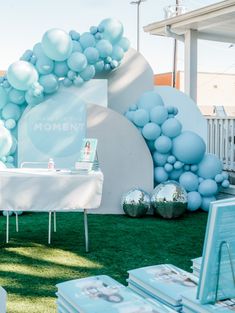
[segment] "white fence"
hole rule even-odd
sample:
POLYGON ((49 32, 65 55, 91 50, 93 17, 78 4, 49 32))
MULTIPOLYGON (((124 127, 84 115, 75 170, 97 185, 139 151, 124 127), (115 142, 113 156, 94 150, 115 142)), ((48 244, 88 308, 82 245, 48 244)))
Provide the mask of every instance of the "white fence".
POLYGON ((215 154, 219 157, 223 164, 223 169, 230 171, 235 171, 235 117, 206 117, 207 119, 208 131, 207 152, 215 154))

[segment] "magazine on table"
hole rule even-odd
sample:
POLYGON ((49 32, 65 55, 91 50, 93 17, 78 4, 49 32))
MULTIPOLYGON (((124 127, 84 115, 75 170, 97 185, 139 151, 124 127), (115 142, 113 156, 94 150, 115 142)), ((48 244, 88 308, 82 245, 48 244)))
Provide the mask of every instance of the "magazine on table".
POLYGON ((82 144, 78 161, 75 165, 76 170, 81 170, 88 171, 92 170, 93 165, 94 161, 95 161, 97 148, 98 140, 94 138, 84 138, 82 142, 82 144))
POLYGON ((197 296, 202 304, 210 303, 214 303, 216 299, 221 300, 229 299, 235 297, 235 288, 229 255, 229 251, 232 259, 232 266, 235 267, 235 198, 212 202, 210 207, 205 238, 203 250, 203 255, 197 296), (221 261, 219 265, 219 256, 220 246, 221 249, 221 261), (216 295, 217 282, 218 280, 218 289, 216 295), (223 246, 221 247, 222 242, 224 242, 223 246))

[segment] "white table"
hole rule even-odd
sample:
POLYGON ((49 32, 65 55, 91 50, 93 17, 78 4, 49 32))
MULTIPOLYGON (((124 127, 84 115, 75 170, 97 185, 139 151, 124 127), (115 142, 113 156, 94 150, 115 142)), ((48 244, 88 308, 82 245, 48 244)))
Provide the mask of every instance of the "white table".
MULTIPOLYGON (((18 169, 0 169, 0 210, 7 210, 7 231, 6 235, 7 243, 9 240, 9 211, 49 212, 49 229, 51 222, 51 212, 73 212, 83 210, 84 214, 85 242, 87 252, 88 250, 88 234, 87 211, 90 209, 95 209, 100 206, 102 195, 103 179, 103 175, 101 171, 94 171, 87 173, 75 173, 68 171, 59 171, 43 169, 32 169, 22 168, 18 169)), ((49 233, 50 236, 50 228, 49 233)))

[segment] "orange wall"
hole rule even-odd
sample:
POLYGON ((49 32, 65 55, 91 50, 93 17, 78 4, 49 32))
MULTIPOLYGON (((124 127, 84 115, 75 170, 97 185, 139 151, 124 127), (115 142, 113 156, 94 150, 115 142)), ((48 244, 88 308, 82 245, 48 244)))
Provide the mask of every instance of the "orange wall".
MULTIPOLYGON (((154 83, 155 85, 164 86, 171 86, 172 84, 172 73, 168 72, 170 73, 155 74, 154 77, 154 83)), ((179 89, 180 89, 180 72, 177 72, 176 75, 176 88, 179 89)))

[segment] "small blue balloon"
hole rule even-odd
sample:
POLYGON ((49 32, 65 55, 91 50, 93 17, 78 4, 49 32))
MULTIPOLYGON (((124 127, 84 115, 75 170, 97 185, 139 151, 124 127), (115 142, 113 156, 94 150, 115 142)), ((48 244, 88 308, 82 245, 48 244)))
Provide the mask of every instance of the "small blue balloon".
POLYGON ((217 184, 214 180, 210 179, 204 179, 200 184, 198 190, 201 195, 205 197, 208 197, 213 196, 217 193, 218 189, 218 185, 217 184))
POLYGON ((105 64, 104 67, 105 72, 106 71, 110 71, 111 69, 111 68, 110 64, 105 64))
POLYGON ((89 47, 84 50, 84 54, 86 57, 89 64, 95 64, 99 59, 99 53, 97 49, 93 47, 89 47))
MULTIPOLYGON (((165 154, 169 152, 171 150, 172 146, 172 142, 170 138, 166 136, 162 135, 156 139, 155 143, 155 147, 158 152, 165 154)), ((155 124, 153 125, 155 125, 159 127, 159 136, 161 131, 161 130, 159 126, 155 124)), ((154 123, 150 123, 152 124, 154 123)))
POLYGON ((211 202, 216 201, 216 198, 213 196, 209 197, 202 197, 202 200, 201 209, 207 212, 209 210, 210 204, 211 202))
POLYGON ((222 183, 222 182, 224 179, 223 175, 221 174, 217 174, 215 177, 215 181, 218 183, 222 183))
POLYGON ((200 184, 203 180, 204 182, 204 178, 200 177, 199 176, 198 180, 200 184))
POLYGON ((104 69, 104 61, 103 60, 99 60, 99 61, 95 63, 95 67, 96 73, 99 73, 103 71, 104 69))
POLYGON ((78 52, 82 53, 83 51, 83 49, 80 43, 80 42, 73 40, 72 43, 72 52, 78 52))
POLYGON ((168 173, 172 171, 173 171, 173 167, 172 164, 166 163, 164 166, 165 171, 168 173))
POLYGON ((18 105, 17 105, 13 103, 10 102, 3 108, 2 113, 2 117, 6 120, 11 119, 15 119, 13 120, 18 121, 21 115, 21 111, 18 105))
POLYGON ((70 80, 74 80, 76 76, 76 72, 74 71, 69 70, 67 74, 67 76, 70 80))
MULTIPOLYGON (((145 139, 150 140, 154 140, 160 136, 161 130, 161 129, 157 124, 153 123, 149 123, 145 124, 142 130, 142 133, 145 139)), ((161 152, 160 150, 159 152, 161 152)))
POLYGON ((98 41, 96 45, 96 47, 98 51, 101 58, 105 58, 111 55, 113 50, 112 44, 107 40, 103 39, 99 41, 98 41))
POLYGON ((163 100, 162 99, 160 95, 153 91, 147 91, 149 92, 144 92, 139 99, 137 103, 138 108, 140 109, 144 109, 150 111, 156 106, 164 106, 163 100))
POLYGON ((35 55, 38 59, 40 56, 44 56, 45 54, 43 51, 41 43, 38 43, 34 45, 33 50, 33 55, 35 55))
POLYGON ((98 32, 99 33, 97 33, 94 35, 96 40, 100 40, 103 39, 103 35, 102 34, 98 32))
POLYGON ((180 161, 176 161, 174 164, 174 168, 177 169, 179 169, 183 168, 184 165, 185 164, 180 161))
POLYGON ((122 47, 123 51, 124 49, 124 52, 128 51, 128 50, 130 46, 130 42, 126 37, 122 37, 118 43, 119 46, 122 47))
POLYGON ((168 175, 168 174, 163 167, 156 167, 154 170, 154 176, 155 180, 157 183, 161 183, 167 181, 169 176, 168 175))
POLYGON ((7 162, 9 163, 13 163, 14 161, 14 157, 10 156, 7 156, 7 162))
POLYGON ((34 106, 44 101, 44 95, 42 92, 41 94, 37 96, 33 95, 31 91, 27 91, 25 95, 25 100, 26 98, 27 103, 33 106, 34 106))
POLYGON ((1 109, 7 104, 8 100, 8 95, 6 90, 1 86, 0 87, 0 109, 1 109))
POLYGON ((190 165, 186 165, 188 164, 184 165, 184 169, 185 171, 189 171, 190 169, 190 165))
POLYGON ((202 198, 199 192, 195 191, 194 191, 187 193, 188 199, 187 207, 189 211, 195 211, 199 209, 202 203, 202 198))
POLYGON ((174 114, 174 108, 175 110, 174 106, 169 106, 168 105, 167 110, 169 114, 174 114))
POLYGON ((53 71, 54 66, 54 62, 50 58, 45 55, 41 55, 41 56, 37 58, 36 64, 35 66, 39 73, 44 75, 49 74, 53 71))
POLYGON ((83 49, 85 49, 89 47, 94 47, 96 43, 96 41, 94 37, 91 33, 87 32, 83 33, 80 37, 80 40, 79 40, 83 49))
POLYGON ((94 35, 98 32, 98 27, 96 26, 91 26, 90 29, 90 33, 94 35))
POLYGON ((175 156, 171 155, 170 155, 167 160, 168 163, 173 164, 177 161, 176 160, 175 156))
POLYGON ((82 71, 86 68, 87 64, 87 60, 85 56, 85 55, 79 52, 73 52, 69 58, 68 59, 67 63, 70 69, 77 72, 81 72, 82 71))
POLYGON ((193 172, 197 172, 198 168, 198 166, 196 165, 191 165, 190 170, 193 172))
POLYGON ((223 188, 227 188, 231 185, 230 184, 228 180, 224 180, 221 185, 223 188))
POLYGON ((181 175, 182 175, 183 171, 183 169, 174 169, 171 173, 170 171, 169 178, 169 179, 174 180, 178 180, 181 175))
POLYGON ((83 85, 84 83, 84 79, 78 75, 78 76, 75 77, 73 81, 73 84, 78 87, 83 85))
POLYGON ((77 31, 73 30, 72 29, 69 33, 69 34, 71 38, 71 39, 76 41, 80 39, 80 35, 77 31))
POLYGON ((95 76, 95 67, 92 65, 87 65, 87 67, 81 72, 80 73, 81 78, 85 81, 87 81, 91 79, 95 76))
POLYGON ((198 176, 190 172, 185 172, 180 176, 179 181, 180 185, 184 187, 186 191, 190 192, 193 191, 197 191, 199 185, 198 176))
POLYGON ((163 106, 156 106, 152 108, 150 112, 150 120, 153 122, 159 124, 157 125, 162 125, 167 119, 168 118, 168 114, 167 109, 163 106))
POLYGON ((129 111, 125 113, 125 116, 129 121, 134 122, 134 112, 133 111, 129 111))
POLYGON ((7 119, 5 122, 5 127, 10 130, 15 128, 16 124, 16 121, 13 119, 7 119))
POLYGON ((142 127, 149 122, 149 115, 147 111, 143 109, 139 109, 134 112, 134 122, 137 126, 142 127))
POLYGON ((227 180, 229 179, 229 176, 227 172, 222 172, 223 178, 227 180))
POLYGON ((8 96, 10 101, 19 105, 23 104, 25 101, 25 92, 23 91, 18 90, 14 88, 12 88, 9 92, 8 96))
POLYGON ((171 138, 174 138, 180 135, 182 128, 182 124, 175 118, 168 118, 162 125, 162 133, 167 136, 171 138))
POLYGON ((62 78, 60 77, 65 77, 67 74, 69 70, 68 66, 66 61, 60 61, 62 62, 56 61, 54 64, 54 73, 57 77, 62 78))
POLYGON ((58 80, 56 76, 52 74, 47 74, 49 75, 42 75, 39 79, 40 84, 42 85, 46 94, 50 94, 55 92, 57 91, 59 87, 58 80))
POLYGON ((29 61, 32 56, 33 52, 30 50, 26 50, 21 57, 20 60, 29 61))
POLYGON ((111 55, 112 59, 119 61, 121 61, 123 59, 124 55, 124 50, 119 46, 117 45, 113 47, 112 56, 111 55))
POLYGON ((221 173, 222 171, 222 163, 218 157, 216 155, 212 154, 205 154, 202 160, 198 166, 198 175, 204 178, 209 178, 214 179, 216 175, 221 173))
POLYGON ((73 81, 68 78, 64 78, 63 83, 64 86, 66 87, 70 87, 73 83, 73 81))
POLYGON ((154 163, 158 166, 164 166, 167 162, 167 160, 169 156, 169 154, 163 154, 156 151, 153 153, 153 157, 154 163))

